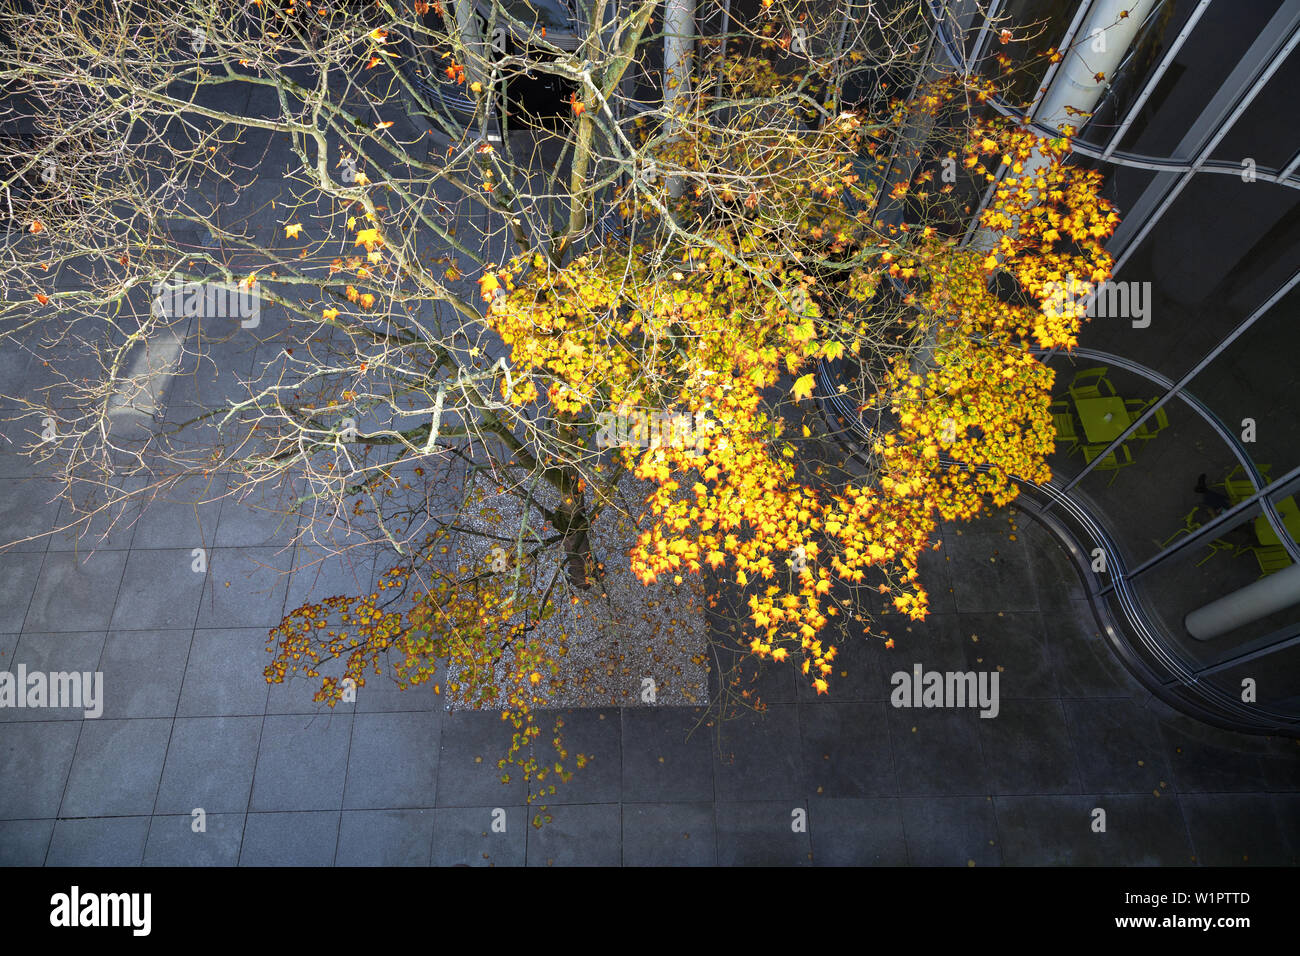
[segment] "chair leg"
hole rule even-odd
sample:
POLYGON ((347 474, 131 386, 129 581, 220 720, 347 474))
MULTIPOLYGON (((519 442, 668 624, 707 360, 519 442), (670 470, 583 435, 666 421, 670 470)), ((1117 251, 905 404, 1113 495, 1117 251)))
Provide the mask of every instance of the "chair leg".
POLYGON ((1178 536, 1184 533, 1190 533, 1190 530, 1186 528, 1181 528, 1163 542, 1156 542, 1161 549, 1168 547, 1170 543, 1177 539, 1178 536))

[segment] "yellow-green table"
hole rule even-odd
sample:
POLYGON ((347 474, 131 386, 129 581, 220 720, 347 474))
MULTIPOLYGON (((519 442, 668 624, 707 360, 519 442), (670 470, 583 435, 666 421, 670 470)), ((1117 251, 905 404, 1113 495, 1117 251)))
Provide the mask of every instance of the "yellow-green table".
POLYGON ((1075 406, 1088 441, 1093 444, 1108 443, 1118 437, 1131 423, 1123 398, 1115 396, 1075 400, 1075 406))

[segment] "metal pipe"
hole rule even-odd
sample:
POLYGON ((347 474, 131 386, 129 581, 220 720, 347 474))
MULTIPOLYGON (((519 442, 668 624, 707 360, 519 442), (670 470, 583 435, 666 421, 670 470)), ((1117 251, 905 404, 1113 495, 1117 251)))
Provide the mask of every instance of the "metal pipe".
POLYGON ((1156 0, 1096 0, 1076 41, 1062 59, 1059 71, 1051 80, 1032 113, 1033 119, 1054 130, 1064 124, 1080 125, 1078 111, 1091 114, 1112 82, 1114 72, 1119 66, 1149 14, 1156 4, 1156 0))
POLYGON ((1188 613, 1184 620, 1184 626, 1194 639, 1205 641, 1217 637, 1276 612, 1300 603, 1300 564, 1292 564, 1285 568, 1188 613))
MULTIPOLYGON (((1079 114, 1091 114, 1101 100, 1137 34, 1158 0, 1096 0, 1076 32, 1072 32, 1061 45, 1069 49, 1048 78, 1029 114, 1033 122, 1054 131, 1067 124, 1082 128, 1087 122, 1079 114)), ((1036 149, 1024 163, 1019 180, 1027 183, 1050 165, 1050 160, 1036 149)), ((971 245, 978 250, 992 250, 997 244, 997 232, 981 228, 972 236, 971 245)))

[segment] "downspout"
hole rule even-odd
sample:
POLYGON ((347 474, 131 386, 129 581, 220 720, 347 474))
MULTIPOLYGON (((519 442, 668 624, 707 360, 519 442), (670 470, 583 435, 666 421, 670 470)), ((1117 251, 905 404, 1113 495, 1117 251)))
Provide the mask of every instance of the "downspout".
MULTIPOLYGON (((1090 114, 1096 109, 1143 24, 1161 0, 1094 0, 1082 26, 1059 66, 1029 112, 1029 120, 1058 131, 1065 124, 1076 126, 1076 133, 1086 125, 1087 118, 1078 114, 1090 114)), ((1050 161, 1039 151, 1035 151, 1024 164, 1019 179, 1030 179, 1050 165, 1050 161)), ((997 243, 997 232, 979 227, 971 240, 972 247, 981 251, 991 250, 997 243)))
POLYGON ((1284 569, 1228 594, 1187 614, 1184 621, 1185 628, 1194 639, 1201 641, 1209 640, 1287 608, 1300 603, 1300 564, 1292 564, 1284 569))

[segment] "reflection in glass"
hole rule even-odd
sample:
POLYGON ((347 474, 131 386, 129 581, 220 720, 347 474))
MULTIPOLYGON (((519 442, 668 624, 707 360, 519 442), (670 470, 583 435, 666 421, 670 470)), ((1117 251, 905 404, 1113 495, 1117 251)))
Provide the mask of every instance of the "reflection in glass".
MULTIPOLYGON (((1223 635, 1204 641, 1195 640, 1185 629, 1184 619, 1188 613, 1254 583, 1262 576, 1256 552, 1259 546, 1255 523, 1261 514, 1260 509, 1254 507, 1209 539, 1204 538, 1180 550, 1136 577, 1133 583, 1147 610, 1156 616, 1165 634, 1173 640, 1172 646, 1184 660, 1202 667, 1219 663, 1231 652, 1254 640, 1296 623, 1295 608, 1286 609, 1245 624, 1223 635)), ((1290 559, 1284 559, 1280 567, 1290 565, 1290 559)))
POLYGON ((1008 0, 999 16, 998 31, 1004 26, 1013 32, 1013 42, 1001 43, 997 38, 990 43, 982 67, 986 75, 995 79, 1004 79, 1004 64, 1010 67, 1009 87, 1003 95, 1011 106, 1023 108, 1033 100, 1050 65, 1049 56, 1063 38, 1078 9, 1078 0, 1008 0))
POLYGON ((1236 177, 1221 175, 1196 175, 1117 273, 1116 282, 1150 283, 1151 303, 1150 325, 1139 328, 1127 321, 1091 321, 1080 336, 1080 345, 1126 356, 1175 380, 1189 370, 1291 277, 1297 265, 1296 250, 1300 234, 1300 191, 1260 181, 1248 185, 1236 177))
POLYGON ((1144 155, 1187 159, 1191 157, 1176 156, 1177 148, 1188 132, 1191 124, 1207 106, 1281 4, 1279 0, 1252 0, 1248 3, 1212 3, 1189 36, 1120 143, 1120 149, 1144 155))
POLYGON ((1300 353, 1300 322, 1300 286, 1296 287, 1260 318, 1188 385, 1242 441, 1244 448, 1261 469, 1270 464, 1275 478, 1300 464, 1300 419, 1297 415, 1297 396, 1300 392, 1300 367, 1296 361, 1300 353))
POLYGON ((1224 496, 1214 486, 1222 482, 1238 464, 1231 451, 1195 410, 1176 398, 1162 406, 1113 452, 1102 455, 1107 444, 1126 430, 1163 393, 1158 386, 1134 374, 1112 366, 1104 371, 1115 394, 1073 399, 1074 413, 1083 436, 1079 462, 1098 460, 1098 465, 1075 486, 1102 514, 1130 568, 1138 565, 1229 506, 1224 496))
MULTIPOLYGON (((1158 5, 1147 19, 1110 83, 1102 100, 1083 129, 1081 137, 1085 142, 1104 148, 1123 121, 1183 27, 1198 5, 1199 0, 1168 0, 1158 5)), ((1083 37, 1084 44, 1094 42, 1083 37)))

